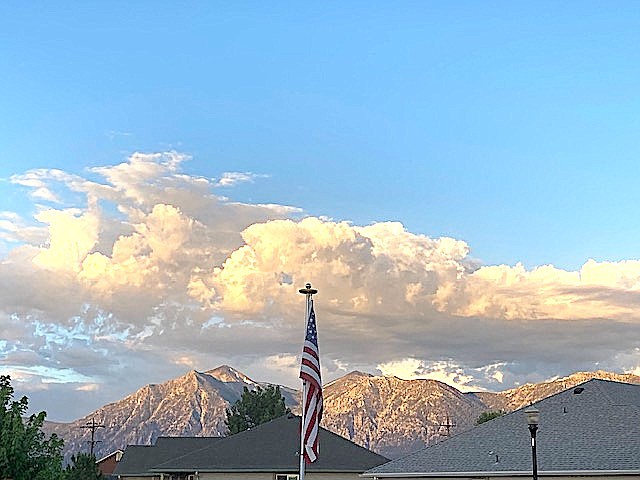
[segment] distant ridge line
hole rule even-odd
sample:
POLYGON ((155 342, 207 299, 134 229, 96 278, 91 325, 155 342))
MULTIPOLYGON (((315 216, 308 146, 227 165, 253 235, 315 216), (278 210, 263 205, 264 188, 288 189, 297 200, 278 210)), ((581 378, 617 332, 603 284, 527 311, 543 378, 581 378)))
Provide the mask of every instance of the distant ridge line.
MULTIPOLYGON (((610 381, 640 384, 640 375, 620 374, 599 370, 594 372, 581 372, 535 384, 530 383, 500 392, 463 392, 438 380, 404 380, 394 376, 375 375, 359 371, 353 371, 323 386, 325 397, 323 427, 387 457, 394 458, 443 439, 442 418, 449 417, 456 426, 451 433, 455 435, 471 428, 482 412, 502 409, 509 412, 594 378, 610 381)), ((251 389, 272 383, 255 381, 228 364, 203 372, 191 370, 181 376, 159 384, 148 384, 120 400, 105 405, 81 418, 69 423, 47 422, 45 429, 48 433, 54 432, 65 439, 65 455, 86 450, 87 433, 78 427, 93 418, 105 424, 97 439, 103 441, 96 447, 96 456, 101 456, 130 444, 149 445, 162 436, 212 437, 226 435, 225 410, 239 398, 244 387, 251 389)), ((299 413, 300 391, 280 385, 286 403, 294 413, 299 413)))

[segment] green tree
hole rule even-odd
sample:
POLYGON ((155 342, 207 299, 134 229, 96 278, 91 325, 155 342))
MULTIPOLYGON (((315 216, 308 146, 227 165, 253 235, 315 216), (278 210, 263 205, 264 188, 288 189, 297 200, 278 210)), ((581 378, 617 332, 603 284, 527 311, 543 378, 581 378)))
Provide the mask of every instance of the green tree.
POLYGON ((488 411, 481 413, 477 420, 476 421, 476 425, 479 425, 493 419, 504 415, 506 412, 502 410, 497 410, 499 411, 488 411))
POLYGON ((281 394, 279 386, 269 386, 264 389, 259 387, 251 391, 245 386, 241 397, 231 408, 226 410, 227 418, 225 422, 230 434, 238 433, 284 415, 290 411, 285 405, 284 397, 281 394))
POLYGON ((43 412, 24 418, 28 407, 28 400, 25 395, 18 401, 13 400, 14 392, 9 376, 1 375, 0 380, 0 478, 8 478, 16 480, 64 480, 64 474, 62 466, 62 453, 63 441, 54 434, 47 438, 41 429, 47 414, 43 412))
POLYGON ((104 478, 97 465, 95 456, 87 453, 81 453, 72 456, 72 463, 67 466, 65 473, 65 480, 103 480, 104 478))

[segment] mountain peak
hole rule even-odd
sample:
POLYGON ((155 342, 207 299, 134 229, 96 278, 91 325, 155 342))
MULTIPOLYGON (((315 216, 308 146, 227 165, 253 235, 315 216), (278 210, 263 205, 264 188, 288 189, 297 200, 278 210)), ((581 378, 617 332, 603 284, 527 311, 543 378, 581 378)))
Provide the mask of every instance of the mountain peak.
POLYGON ((251 384, 255 384, 257 383, 241 372, 227 365, 222 365, 214 369, 204 373, 211 376, 222 382, 226 383, 233 382, 237 382, 251 384))
POLYGON ((324 384, 322 388, 326 388, 332 385, 337 384, 341 384, 349 380, 353 380, 357 381, 360 378, 370 378, 374 375, 356 370, 354 370, 341 377, 324 384))

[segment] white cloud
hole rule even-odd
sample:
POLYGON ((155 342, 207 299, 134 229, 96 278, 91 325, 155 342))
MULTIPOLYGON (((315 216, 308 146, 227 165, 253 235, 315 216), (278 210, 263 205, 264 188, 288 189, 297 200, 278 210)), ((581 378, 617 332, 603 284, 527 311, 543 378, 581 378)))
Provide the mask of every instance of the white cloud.
POLYGON ((191 356, 187 355, 183 355, 176 357, 173 358, 173 362, 178 365, 182 365, 187 367, 190 369, 195 369, 198 365, 196 359, 191 356))
POLYGON ((36 200, 43 200, 54 203, 62 203, 62 200, 56 191, 60 183, 64 183, 73 177, 58 169, 35 169, 23 174, 18 174, 10 176, 10 183, 30 188, 30 197, 36 200))
POLYGON ((99 218, 94 209, 83 212, 77 209, 57 210, 49 209, 41 212, 36 215, 37 220, 48 225, 49 235, 49 245, 41 250, 34 258, 32 262, 44 269, 79 272, 82 263, 97 242, 99 231, 99 218))
POLYGON ((224 172, 221 177, 216 184, 216 187, 232 187, 238 184, 243 183, 253 183, 256 179, 261 178, 268 178, 268 176, 263 174, 257 174, 249 172, 224 172))
POLYGON ((512 267, 506 265, 486 266, 441 285, 433 300, 434 305, 441 311, 464 316, 480 316, 509 319, 539 319, 546 318, 571 320, 600 318, 621 321, 639 321, 638 308, 640 301, 640 261, 635 260, 616 262, 597 262, 589 259, 578 272, 565 271, 548 265, 526 270, 520 263, 512 267))
POLYGON ((292 354, 272 354, 260 361, 261 365, 255 365, 254 368, 259 367, 261 371, 260 376, 256 380, 260 380, 264 378, 272 379, 271 382, 278 378, 283 384, 288 385, 296 386, 300 384, 299 376, 300 366, 300 356, 292 354))
POLYGON ((72 369, 66 368, 55 368, 40 366, 32 366, 28 367, 17 365, 2 365, 0 369, 1 374, 10 376, 18 381, 25 382, 33 377, 38 378, 43 384, 54 383, 71 383, 86 382, 90 380, 89 378, 72 369))
POLYGON ((97 391, 100 389, 100 385, 95 383, 89 383, 82 385, 75 388, 76 391, 86 392, 90 392, 97 391))
POLYGON ((46 188, 46 183, 41 179, 42 175, 47 171, 43 169, 36 169, 22 175, 13 175, 9 178, 11 183, 35 189, 42 188, 46 188))
POLYGON ((368 312, 383 313, 414 313, 420 308, 430 308, 430 299, 440 282, 449 278, 456 279, 465 269, 464 260, 467 250, 466 244, 447 238, 433 240, 427 237, 410 234, 399 223, 380 223, 365 227, 354 227, 345 222, 336 223, 309 217, 300 221, 282 220, 254 224, 243 231, 244 245, 232 252, 220 268, 215 268, 208 278, 198 277, 219 296, 218 308, 236 312, 252 313, 296 302, 295 285, 302 285, 312 278, 333 310, 363 315, 368 312), (284 273, 291 281, 284 284, 278 281, 284 273))
MULTIPOLYGON (((118 165, 93 168, 86 178, 57 170, 35 170, 11 178, 15 184, 30 189, 47 188, 66 203, 54 207, 39 207, 31 220, 11 212, 0 213, 0 238, 17 243, 0 263, 0 327, 6 345, 2 346, 0 364, 23 367, 14 373, 35 384, 66 377, 61 372, 76 372, 81 386, 100 385, 98 392, 129 392, 149 381, 161 381, 190 367, 205 370, 227 362, 256 379, 297 385, 297 362, 304 326, 304 305, 297 289, 309 281, 320 291, 315 299, 324 376, 327 381, 349 370, 381 371, 407 378, 437 378, 461 388, 502 388, 598 365, 617 370, 635 370, 640 363, 637 357, 640 289, 640 262, 587 262, 576 273, 547 266, 527 270, 521 265, 478 266, 469 256, 470 247, 465 241, 409 233, 400 222, 383 222, 365 226, 315 217, 301 218, 300 208, 271 204, 254 205, 230 201, 215 194, 216 184, 207 178, 182 173, 182 165, 189 157, 175 152, 153 154, 135 153, 118 165)), ((228 175, 228 183, 242 179, 228 175)))
POLYGON ((419 378, 419 371, 424 368, 424 362, 414 358, 408 358, 400 360, 392 361, 380 364, 377 367, 384 376, 395 376, 402 379, 409 380, 419 378))
POLYGON ((31 194, 33 198, 40 199, 56 203, 60 203, 60 199, 49 189, 45 187, 41 187, 34 190, 31 194))
POLYGON ((383 375, 391 375, 405 380, 424 379, 430 379, 439 381, 445 383, 454 387, 461 391, 479 391, 478 387, 473 385, 474 378, 470 375, 466 374, 463 368, 453 362, 447 361, 441 361, 429 363, 415 358, 405 358, 405 359, 388 362, 380 364, 377 367, 383 375))

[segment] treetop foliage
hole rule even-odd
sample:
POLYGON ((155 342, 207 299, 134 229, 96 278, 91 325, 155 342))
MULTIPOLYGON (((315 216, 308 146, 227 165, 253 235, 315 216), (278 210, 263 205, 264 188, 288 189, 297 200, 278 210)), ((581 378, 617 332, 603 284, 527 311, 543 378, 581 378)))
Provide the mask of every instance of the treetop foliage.
POLYGON ((42 430, 42 426, 46 417, 46 412, 41 412, 25 418, 28 407, 28 398, 24 396, 18 400, 13 400, 14 392, 9 376, 0 375, 0 478, 9 478, 15 480, 64 480, 64 473, 62 467, 62 454, 63 440, 53 434, 47 439, 42 430))
POLYGON ((72 456, 72 463, 68 465, 65 471, 65 480, 103 480, 104 476, 100 471, 96 463, 96 456, 88 453, 80 453, 72 456))
POLYGON ((243 392, 241 397, 231 408, 226 410, 227 418, 225 422, 230 434, 238 433, 279 417, 291 411, 285 405, 284 397, 281 394, 279 386, 270 385, 264 389, 258 386, 255 390, 250 390, 246 387, 243 388, 243 392))
POLYGON ((506 412, 502 410, 497 410, 499 411, 489 411, 481 413, 477 420, 476 421, 476 425, 479 425, 493 419, 504 415, 506 412))

